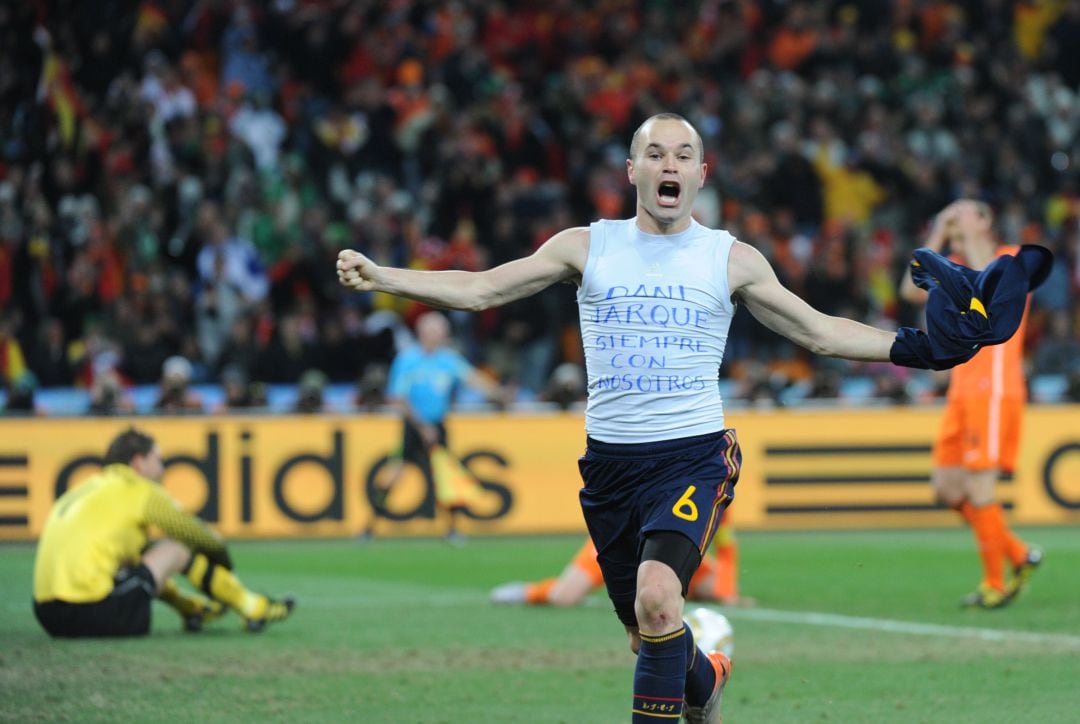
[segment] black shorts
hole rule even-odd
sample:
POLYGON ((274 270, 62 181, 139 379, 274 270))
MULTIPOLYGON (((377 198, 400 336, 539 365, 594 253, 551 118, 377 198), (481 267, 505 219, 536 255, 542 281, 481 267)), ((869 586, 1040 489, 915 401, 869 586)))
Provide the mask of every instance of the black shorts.
POLYGON ((598 552, 598 560, 610 597, 623 623, 636 626, 633 614, 638 566, 647 534, 664 531, 680 533, 692 542, 702 555, 707 551, 724 511, 733 498, 741 466, 741 453, 734 430, 729 429, 701 436, 642 444, 612 444, 589 439, 585 455, 578 462, 584 484, 580 498, 585 521, 598 552))
POLYGON ((140 636, 150 633, 151 605, 155 596, 156 584, 150 570, 142 564, 135 567, 123 569, 118 575, 112 592, 103 600, 90 603, 72 603, 56 600, 44 602, 34 602, 34 613, 41 626, 53 637, 103 637, 140 636))
MULTIPOLYGON (((418 428, 410 420, 406 419, 404 424, 403 439, 401 455, 404 460, 412 462, 425 471, 429 469, 429 453, 418 428)), ((447 445, 447 433, 444 423, 435 423, 434 426, 437 431, 439 444, 443 446, 447 445)))

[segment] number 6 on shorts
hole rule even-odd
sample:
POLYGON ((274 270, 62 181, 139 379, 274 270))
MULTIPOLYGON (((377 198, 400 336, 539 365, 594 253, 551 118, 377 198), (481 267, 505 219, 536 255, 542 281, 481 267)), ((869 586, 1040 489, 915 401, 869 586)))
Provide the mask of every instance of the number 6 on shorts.
POLYGON ((692 522, 697 520, 699 515, 697 506, 692 499, 692 495, 696 492, 696 486, 690 485, 672 507, 672 513, 679 518, 692 522))

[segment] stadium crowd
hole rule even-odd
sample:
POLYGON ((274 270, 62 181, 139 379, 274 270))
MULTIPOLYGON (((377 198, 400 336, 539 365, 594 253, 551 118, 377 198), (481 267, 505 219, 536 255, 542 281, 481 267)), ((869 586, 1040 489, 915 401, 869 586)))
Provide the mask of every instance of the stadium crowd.
MULTIPOLYGON (((819 309, 882 325, 917 324, 919 311, 897 299, 897 281, 935 211, 961 195, 991 202, 1004 242, 1046 244, 1058 259, 1050 280, 1036 293, 1029 333, 1030 371, 1072 381, 1065 395, 1080 398, 1080 2, 1055 0, 843 0, 822 3, 733 0, 669 3, 626 0, 489 2, 478 0, 278 0, 268 3, 216 0, 42 0, 0 5, 0 374, 12 409, 37 387, 85 387, 102 412, 121 404, 125 385, 161 385, 158 410, 204 409, 183 385, 207 381, 225 385, 229 407, 260 404, 259 384, 356 383, 359 403, 377 398, 381 379, 423 307, 387 297, 349 295, 338 287, 333 265, 339 248, 354 247, 382 263, 432 269, 479 269, 526 254, 559 228, 633 215, 633 190, 625 182, 626 141, 641 120, 662 109, 683 113, 702 131, 710 172, 697 215, 763 250, 788 285, 819 309)), ((476 315, 452 315, 456 342, 469 359, 529 398, 548 396, 551 372, 582 363, 574 300, 570 290, 549 290, 535 299, 476 315)), ((809 359, 742 313, 735 320, 722 375, 750 401, 837 397, 845 380, 867 380, 871 396, 897 401, 939 393, 940 383, 897 368, 809 359)))

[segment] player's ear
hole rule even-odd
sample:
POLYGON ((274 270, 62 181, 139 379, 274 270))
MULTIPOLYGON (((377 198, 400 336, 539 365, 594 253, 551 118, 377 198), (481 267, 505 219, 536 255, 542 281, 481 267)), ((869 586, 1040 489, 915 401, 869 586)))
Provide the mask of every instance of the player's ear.
POLYGON ((632 186, 634 183, 634 175, 633 160, 628 158, 626 162, 627 173, 629 182, 632 186))
POLYGON ((701 165, 701 169, 699 183, 699 190, 703 188, 707 174, 708 168, 708 164, 703 162, 701 165))

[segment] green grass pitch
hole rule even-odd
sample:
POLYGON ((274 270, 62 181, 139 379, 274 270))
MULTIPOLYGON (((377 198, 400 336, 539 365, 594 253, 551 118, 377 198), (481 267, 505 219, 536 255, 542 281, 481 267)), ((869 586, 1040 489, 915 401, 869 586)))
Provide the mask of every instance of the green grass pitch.
MULTIPOLYGON (((299 596, 294 618, 256 635, 243 633, 234 614, 216 622, 199 635, 183 634, 176 614, 156 603, 153 635, 140 641, 52 641, 39 630, 30 610, 33 547, 19 544, 0 545, 0 720, 264 722, 628 722, 633 661, 620 626, 601 594, 574 610, 496 608, 486 601, 492 585, 557 573, 582 540, 575 536, 539 538, 475 538, 459 549, 434 540, 237 542, 231 547, 240 575, 253 588, 299 596)), ((759 599, 757 610, 727 612, 735 628, 735 671, 724 698, 725 722, 1063 722, 1080 720, 1080 533, 1062 527, 1022 530, 1022 534, 1045 547, 1046 561, 1023 597, 1007 610, 962 612, 956 603, 977 581, 979 569, 970 534, 959 529, 939 531, 740 533, 743 591, 759 599)))

